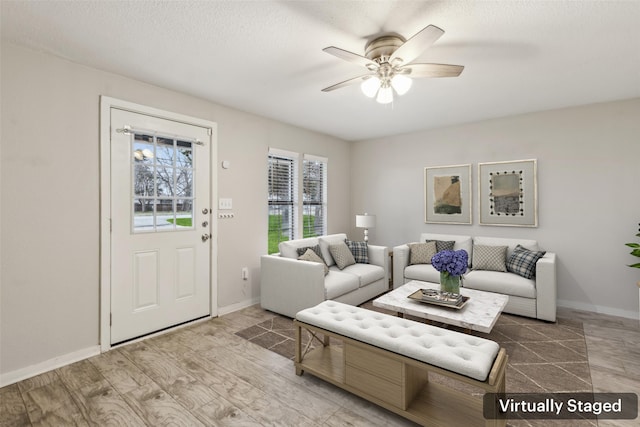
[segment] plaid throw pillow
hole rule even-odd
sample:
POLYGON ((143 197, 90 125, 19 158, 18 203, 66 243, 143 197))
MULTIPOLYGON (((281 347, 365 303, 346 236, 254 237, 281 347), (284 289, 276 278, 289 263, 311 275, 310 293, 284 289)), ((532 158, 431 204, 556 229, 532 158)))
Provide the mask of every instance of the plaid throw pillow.
POLYGON ((358 242, 345 239, 345 243, 346 243, 354 258, 356 263, 360 263, 369 264, 368 249, 367 242, 358 242))
POLYGON ((535 277, 536 265, 537 261, 545 255, 546 251, 532 251, 521 246, 517 245, 509 259, 506 266, 508 271, 519 275, 528 279, 535 277))

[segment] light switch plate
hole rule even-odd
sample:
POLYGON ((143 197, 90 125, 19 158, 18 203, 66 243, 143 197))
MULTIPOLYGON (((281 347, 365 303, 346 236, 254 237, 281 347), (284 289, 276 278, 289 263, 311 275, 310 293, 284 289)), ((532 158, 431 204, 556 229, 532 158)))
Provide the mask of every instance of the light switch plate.
POLYGON ((232 199, 230 198, 220 198, 219 201, 219 209, 222 210, 230 210, 233 208, 232 205, 232 199))

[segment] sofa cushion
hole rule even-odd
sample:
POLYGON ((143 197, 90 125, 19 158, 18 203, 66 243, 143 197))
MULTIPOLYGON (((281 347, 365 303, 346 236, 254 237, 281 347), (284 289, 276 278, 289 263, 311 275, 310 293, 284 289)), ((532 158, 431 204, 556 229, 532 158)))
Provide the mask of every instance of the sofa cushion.
POLYGON ((409 243, 410 253, 409 265, 418 264, 431 264, 431 258, 437 253, 435 241, 424 243, 409 243))
POLYGON ((473 244, 473 253, 472 270, 488 270, 493 271, 506 272, 506 260, 507 246, 497 246, 477 245, 473 244))
POLYGON ((531 251, 519 245, 517 245, 507 262, 507 270, 528 279, 535 277, 536 267, 537 261, 545 255, 546 251, 531 251))
POLYGON ((320 246, 323 258, 326 264, 330 267, 335 264, 335 262, 329 250, 329 245, 344 242, 347 237, 345 233, 336 234, 318 237, 318 241, 320 246))
POLYGON ((527 298, 536 298, 536 294, 535 281, 530 279, 526 279, 518 275, 507 272, 506 273, 493 271, 479 271, 473 270, 466 274, 463 281, 463 286, 467 288, 527 298))
POLYGON ((298 239, 287 241, 280 242, 278 246, 279 250, 281 256, 289 258, 297 259, 298 255, 297 249, 301 248, 312 247, 319 244, 319 240, 316 238, 306 238, 302 239, 298 239))
MULTIPOLYGON (((410 265, 405 268, 404 275, 405 279, 410 280, 416 280, 429 282, 436 283, 440 283, 440 272, 435 269, 431 264, 417 264, 415 265, 410 265)), ((395 287, 400 285, 394 284, 395 287)))
POLYGON ((339 270, 337 265, 331 266, 330 271, 340 271, 343 273, 354 275, 358 278, 360 287, 368 285, 385 277, 385 271, 383 267, 377 265, 369 264, 355 263, 344 268, 343 270, 339 270))
POLYGON ((361 263, 368 264, 369 262, 368 251, 368 247, 367 242, 359 242, 353 241, 346 239, 345 242, 353 255, 356 263, 361 263))
POLYGON ((439 252, 446 250, 454 250, 455 241, 451 240, 447 241, 441 240, 434 240, 426 239, 426 242, 435 242, 436 244, 436 251, 439 252))
POLYGON ((340 270, 341 270, 350 265, 355 264, 355 260, 353 255, 344 241, 337 243, 329 245, 329 249, 333 259, 340 270))
POLYGON ((440 234, 430 233, 422 233, 420 237, 419 241, 424 242, 428 240, 455 241, 453 250, 457 250, 464 249, 468 253, 469 257, 469 265, 471 265, 472 257, 472 247, 473 241, 471 236, 459 235, 440 234))
POLYGON ((325 286, 325 299, 334 299, 353 291, 359 289, 359 278, 355 275, 346 273, 332 268, 329 273, 325 278, 324 284, 325 286))
POLYGON ((324 262, 316 252, 311 248, 307 248, 305 253, 299 256, 298 259, 299 260, 311 262, 321 263, 322 264, 324 268, 324 273, 326 277, 327 273, 328 275, 329 269, 324 262))

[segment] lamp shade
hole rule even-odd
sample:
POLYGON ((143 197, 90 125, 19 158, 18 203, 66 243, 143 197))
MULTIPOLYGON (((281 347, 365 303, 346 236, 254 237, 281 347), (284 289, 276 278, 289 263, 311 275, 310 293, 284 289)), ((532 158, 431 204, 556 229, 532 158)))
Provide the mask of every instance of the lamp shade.
POLYGON ((391 80, 391 85, 398 95, 403 95, 408 92, 412 84, 412 80, 407 76, 400 74, 396 74, 391 80))
POLYGON ((376 216, 374 215, 365 214, 363 215, 356 215, 356 227, 359 228, 375 228, 376 220, 376 216))
POLYGON ((371 77, 363 81, 361 85, 361 89, 364 94, 368 97, 373 98, 377 93, 380 87, 381 82, 379 78, 375 77, 371 77))

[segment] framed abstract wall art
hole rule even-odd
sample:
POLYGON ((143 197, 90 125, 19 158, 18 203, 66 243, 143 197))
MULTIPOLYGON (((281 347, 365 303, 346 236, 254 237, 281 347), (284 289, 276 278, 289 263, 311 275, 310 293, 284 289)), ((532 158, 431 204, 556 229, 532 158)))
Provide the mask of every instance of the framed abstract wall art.
POLYGON ((537 212, 537 159, 502 162, 478 163, 479 221, 481 225, 518 226, 525 227, 537 227, 538 223, 537 212))
POLYGON ((471 164, 449 166, 431 167, 424 167, 425 216, 425 223, 472 224, 472 212, 471 203, 472 199, 471 180, 471 164))

